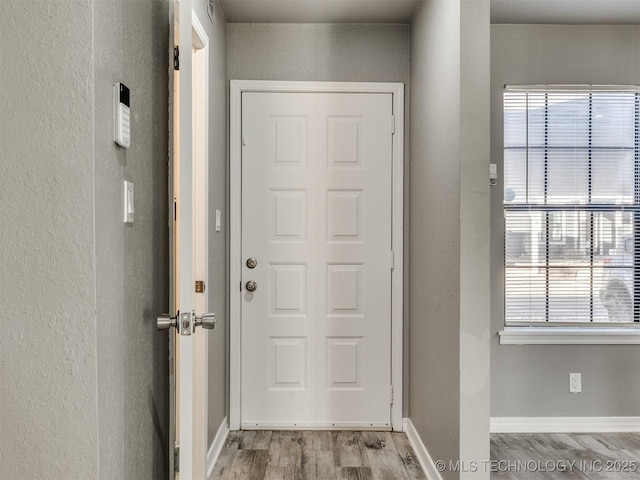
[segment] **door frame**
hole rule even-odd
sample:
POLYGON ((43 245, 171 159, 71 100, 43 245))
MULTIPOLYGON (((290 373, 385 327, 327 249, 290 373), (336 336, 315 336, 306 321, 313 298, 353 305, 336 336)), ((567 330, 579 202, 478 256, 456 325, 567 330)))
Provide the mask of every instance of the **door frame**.
POLYGON ((392 156, 392 247, 394 254, 392 276, 391 361, 392 359, 391 380, 393 386, 391 412, 391 422, 393 431, 402 431, 403 379, 403 252, 404 224, 403 220, 404 184, 404 83, 322 82, 236 80, 230 80, 230 150, 229 154, 230 198, 229 224, 230 228, 229 303, 230 326, 229 377, 229 426, 231 430, 241 430, 241 320, 242 294, 239 287, 242 281, 241 250, 242 190, 241 186, 242 124, 242 92, 315 93, 392 93, 392 106, 395 123, 392 156))
MULTIPOLYGON (((191 53, 192 65, 192 132, 193 194, 194 202, 192 210, 194 221, 192 228, 193 234, 193 266, 194 280, 202 280, 204 284, 202 293, 194 295, 194 310, 200 315, 209 312, 209 249, 209 103, 209 38, 195 11, 191 9, 192 43, 191 53)), ((194 417, 197 421, 193 424, 194 436, 194 466, 193 471, 195 477, 208 476, 207 468, 208 438, 208 400, 209 338, 214 332, 201 327, 195 331, 194 346, 196 353, 193 371, 194 381, 194 417)))

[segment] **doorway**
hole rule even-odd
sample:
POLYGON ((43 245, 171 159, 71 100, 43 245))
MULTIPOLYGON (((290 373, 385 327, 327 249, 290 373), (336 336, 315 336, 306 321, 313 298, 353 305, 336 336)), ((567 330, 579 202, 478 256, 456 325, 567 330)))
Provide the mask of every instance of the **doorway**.
POLYGON ((403 84, 297 82, 231 82, 231 180, 230 429, 402 429, 402 304, 403 84))

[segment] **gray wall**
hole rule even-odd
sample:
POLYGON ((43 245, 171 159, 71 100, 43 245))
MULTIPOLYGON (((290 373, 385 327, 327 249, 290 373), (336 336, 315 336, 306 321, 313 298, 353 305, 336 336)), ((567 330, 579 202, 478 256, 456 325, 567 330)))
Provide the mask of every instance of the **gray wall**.
POLYGON ((155 329, 156 314, 168 311, 168 201, 167 197, 168 121, 168 3, 161 0, 95 0, 94 5, 94 49, 95 201, 95 237, 97 324, 99 470, 102 479, 166 478, 168 470, 168 334, 155 329), (126 150, 113 143, 113 120, 112 85, 116 82, 124 82, 131 89, 131 146, 126 150), (135 223, 126 226, 122 221, 123 180, 133 181, 135 196, 135 223))
POLYGON ((207 0, 195 0, 192 5, 209 38, 209 217, 209 283, 205 291, 208 295, 209 311, 216 313, 217 325, 213 331, 208 331, 209 342, 208 383, 208 442, 212 442, 226 414, 226 371, 228 363, 228 356, 226 348, 227 324, 228 315, 227 310, 228 287, 226 258, 227 220, 227 127, 226 93, 228 88, 226 78, 226 41, 227 25, 226 20, 217 2, 212 20, 207 13, 207 0), (220 232, 215 231, 215 209, 220 209, 222 216, 222 228, 220 232))
MULTIPOLYGON (((464 0, 455 2, 435 0, 421 2, 414 15, 411 27, 411 75, 412 91, 411 114, 411 155, 410 222, 410 307, 409 416, 433 458, 447 460, 481 461, 489 459, 489 326, 489 218, 488 166, 489 162, 489 5, 488 1, 464 0)), ((444 471, 443 478, 459 478, 459 472, 444 471)), ((488 472, 477 473, 477 478, 488 478, 488 472)))
MULTIPOLYGON (((405 225, 408 225, 409 205, 409 168, 410 42, 408 25, 364 24, 228 24, 227 79, 250 80, 344 81, 363 82, 399 82, 405 84, 405 225)), ((406 279, 409 273, 408 255, 409 251, 409 234, 405 233, 405 249, 404 270, 406 279)), ((408 382, 405 377, 404 409, 406 413, 408 400, 408 382)), ((405 288, 405 320, 408 315, 408 288, 405 288)), ((405 348, 405 365, 408 360, 408 348, 405 348)), ((408 347, 408 332, 405 332, 405 343, 408 347)))
MULTIPOLYGON (((461 0, 460 33, 460 253, 460 458, 467 461, 489 458, 490 435, 489 430, 490 408, 490 241, 490 188, 488 174, 490 157, 490 0, 461 0)), ((489 473, 483 471, 473 478, 489 478, 489 473)))
POLYGON ((166 478, 168 474, 168 336, 155 331, 155 314, 167 309, 168 290, 167 205, 167 69, 168 9, 162 0, 120 1, 58 0, 33 2, 0 1, 0 54, 5 68, 0 69, 0 136, 3 152, 0 168, 3 227, 0 233, 0 312, 2 319, 0 342, 2 393, 0 477, 8 479, 31 478, 77 479, 104 478, 166 478), (132 146, 129 150, 117 149, 112 141, 112 83, 123 80, 132 91, 132 146), (135 182, 136 222, 130 227, 122 224, 122 180, 135 182))
MULTIPOLYGON (((503 302, 503 261, 504 232, 502 208, 502 186, 492 189, 491 252, 492 265, 491 280, 492 327, 491 376, 491 413, 492 417, 532 416, 640 416, 640 384, 638 374, 640 367, 640 347, 631 345, 565 345, 521 346, 499 345, 497 333, 503 328, 504 311, 503 302), (581 372, 583 391, 577 395, 568 393, 568 372, 581 372)), ((497 163, 501 173, 503 163, 502 90, 504 84, 640 84, 640 26, 567 26, 535 25, 493 25, 491 31, 491 140, 492 162, 497 163)))
POLYGON ((95 282, 93 184, 93 131, 92 5, 90 0, 23 2, 2 0, 0 4, 0 143, 2 150, 0 165, 0 203, 3 209, 0 233, 0 371, 3 387, 0 391, 0 434, 1 438, 0 477, 4 479, 33 478, 97 479, 98 459, 97 443, 95 282))
POLYGON ((409 82, 409 29, 407 25, 363 24, 228 24, 228 42, 227 75, 229 79, 260 80, 341 81, 360 81, 409 82))
MULTIPOLYGON (((409 415, 433 459, 459 459, 460 358, 459 354, 460 326, 460 180, 459 144, 460 134, 459 116, 460 106, 460 2, 437 2, 425 1, 418 6, 411 27, 411 81, 412 85, 411 116, 412 131, 411 141, 410 214, 409 227, 411 248, 409 342, 409 415)), ((444 478, 456 478, 452 473, 444 472, 444 478)))

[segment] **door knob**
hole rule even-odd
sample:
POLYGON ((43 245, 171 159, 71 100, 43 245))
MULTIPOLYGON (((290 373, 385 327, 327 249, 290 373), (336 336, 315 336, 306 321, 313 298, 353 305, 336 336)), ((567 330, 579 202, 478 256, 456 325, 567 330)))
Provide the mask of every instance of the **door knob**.
POLYGON ((156 324, 158 330, 166 330, 172 327, 178 328, 180 334, 189 335, 191 331, 190 321, 191 317, 195 318, 195 326, 200 326, 205 329, 214 329, 216 324, 215 313, 205 313, 200 316, 196 316, 195 312, 191 314, 187 313, 185 318, 182 320, 187 322, 182 327, 184 328, 179 328, 177 317, 172 317, 168 314, 162 314, 157 317, 156 324))
POLYGON ((214 313, 205 313, 200 317, 196 316, 196 326, 200 326, 205 329, 214 329, 216 324, 216 319, 214 313))
POLYGON ((246 290, 250 292, 255 292, 253 291, 257 290, 257 283, 254 281, 251 280, 247 282, 245 286, 246 286, 246 290))
POLYGON ((160 314, 157 318, 157 330, 166 330, 172 327, 177 327, 177 317, 171 317, 170 314, 160 314))

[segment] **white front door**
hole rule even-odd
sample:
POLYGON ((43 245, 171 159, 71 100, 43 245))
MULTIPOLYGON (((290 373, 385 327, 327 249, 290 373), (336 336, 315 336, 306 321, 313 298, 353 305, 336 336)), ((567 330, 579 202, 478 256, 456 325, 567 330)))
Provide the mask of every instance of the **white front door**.
POLYGON ((246 92, 242 94, 242 206, 241 399, 241 424, 243 428, 391 428, 392 233, 393 133, 393 95, 389 93, 280 93, 246 92))

